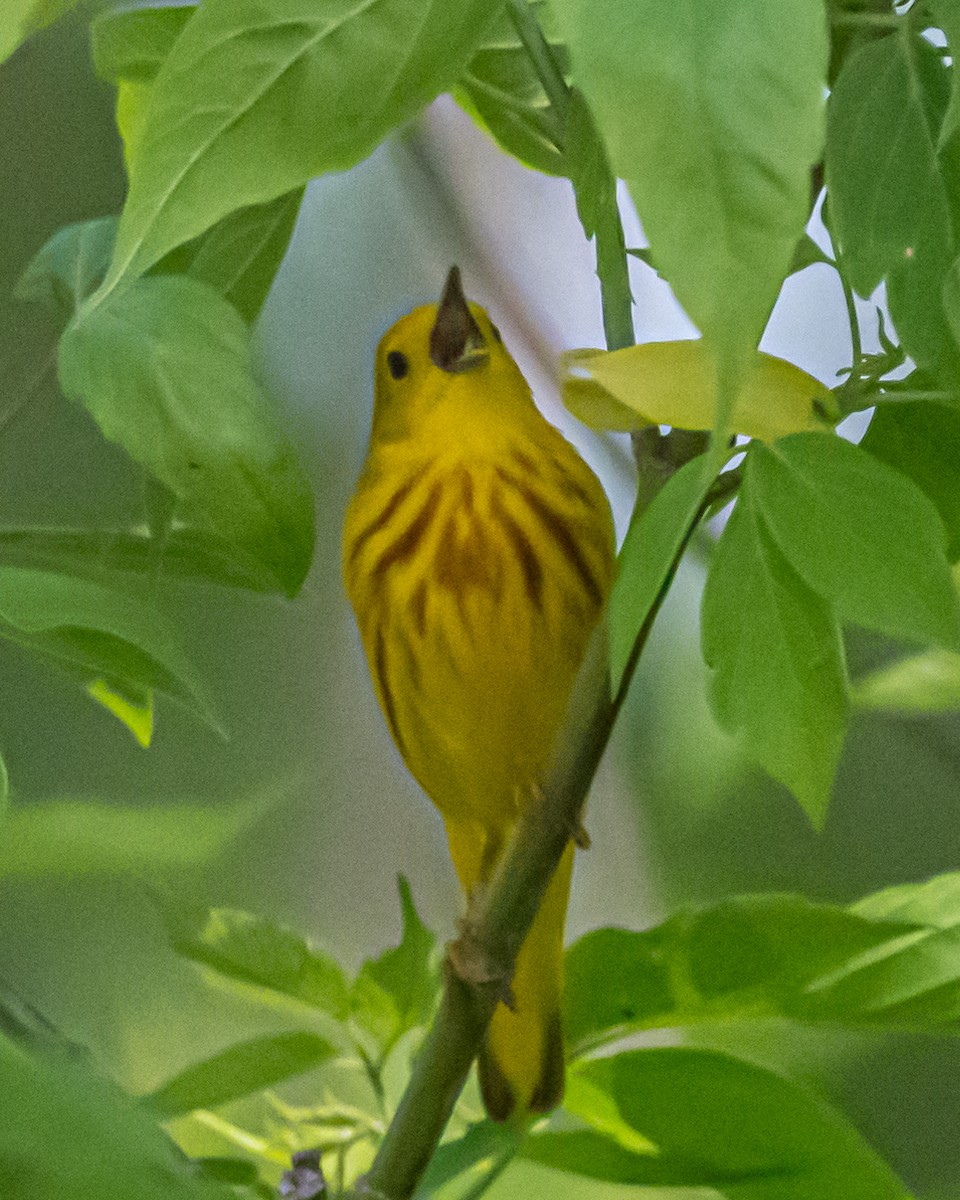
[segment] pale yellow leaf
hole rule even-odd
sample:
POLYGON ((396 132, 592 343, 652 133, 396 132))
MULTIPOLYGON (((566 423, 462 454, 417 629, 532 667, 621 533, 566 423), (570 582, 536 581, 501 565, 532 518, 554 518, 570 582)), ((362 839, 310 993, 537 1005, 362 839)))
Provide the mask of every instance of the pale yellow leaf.
MULTIPOLYGON (((717 391, 716 359, 701 339, 643 344, 611 352, 587 349, 568 352, 562 356, 562 378, 564 403, 579 419, 593 428, 631 432, 651 423, 690 429, 711 429, 714 425, 717 391)), ((829 429, 839 417, 831 392, 822 383, 789 362, 757 351, 734 406, 732 430, 768 442, 791 433, 829 429)))

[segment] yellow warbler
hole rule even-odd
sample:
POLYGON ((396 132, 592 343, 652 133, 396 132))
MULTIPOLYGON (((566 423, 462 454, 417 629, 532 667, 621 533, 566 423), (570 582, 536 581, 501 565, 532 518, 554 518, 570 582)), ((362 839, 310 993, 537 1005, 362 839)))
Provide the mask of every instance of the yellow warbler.
MULTIPOLYGON (((454 866, 467 897, 490 876, 522 807, 535 799, 586 644, 607 599, 614 571, 613 529, 608 501, 595 476, 564 437, 539 414, 523 377, 484 309, 465 301, 457 268, 451 270, 440 304, 417 308, 390 328, 377 349, 375 403, 368 456, 346 516, 343 547, 344 576, 385 720, 407 765, 444 817, 454 866)), ((570 843, 517 959, 509 1005, 498 1003, 478 1065, 482 1092, 489 1115, 502 1120, 514 1112, 547 1111, 560 1101, 565 1081, 560 1002, 564 924, 573 858, 570 843)))

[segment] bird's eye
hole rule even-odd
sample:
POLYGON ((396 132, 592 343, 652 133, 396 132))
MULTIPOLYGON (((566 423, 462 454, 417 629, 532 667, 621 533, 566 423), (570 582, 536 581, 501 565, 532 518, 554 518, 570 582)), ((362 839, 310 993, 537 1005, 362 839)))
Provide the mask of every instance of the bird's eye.
POLYGON ((491 328, 493 335, 495 339, 498 343, 502 343, 503 340, 499 330, 496 325, 491 322, 491 328))
POLYGON ((398 380, 403 378, 409 373, 409 362, 406 356, 402 352, 394 350, 388 353, 387 358, 387 363, 390 373, 393 378, 398 380))

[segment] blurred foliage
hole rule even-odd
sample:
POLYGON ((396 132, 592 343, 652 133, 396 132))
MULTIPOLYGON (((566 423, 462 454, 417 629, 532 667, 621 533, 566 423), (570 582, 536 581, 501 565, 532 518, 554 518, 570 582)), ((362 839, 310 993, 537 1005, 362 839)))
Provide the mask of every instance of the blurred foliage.
MULTIPOLYGON (((339 42, 314 4, 204 4, 73 15, 37 34, 70 5, 29 0, 0 17, 0 119, 8 152, 7 207, 23 224, 2 254, 4 527, 0 531, 0 636, 9 680, 0 781, 0 859, 10 970, 86 1029, 111 1024, 106 963, 136 979, 146 1029, 152 1002, 168 1010, 154 1046, 117 1027, 110 1069, 135 1079, 136 1101, 13 993, 0 1005, 0 1190, 8 1196, 270 1196, 294 1153, 314 1146, 336 1191, 364 1172, 395 1110, 437 999, 437 944, 402 880, 399 945, 350 966, 350 913, 328 916, 334 955, 275 918, 206 903, 213 885, 300 894, 344 852, 335 838, 303 866, 284 851, 304 841, 280 776, 304 760, 275 736, 267 788, 250 783, 253 742, 220 749, 196 718, 220 734, 245 704, 269 742, 276 693, 296 708, 301 647, 278 604, 302 589, 319 530, 307 476, 324 481, 271 400, 251 336, 288 248, 309 178, 354 166, 444 90, 522 163, 571 181, 584 233, 595 242, 609 352, 574 353, 603 394, 571 374, 567 393, 602 427, 641 430, 655 420, 726 432, 760 332, 786 275, 813 265, 834 275, 848 303, 852 355, 845 382, 830 393, 793 367, 764 383, 754 441, 721 498, 711 489, 726 438, 704 462, 663 463, 667 485, 636 507, 610 615, 617 685, 700 514, 738 490, 739 501, 718 542, 691 540, 707 567, 702 636, 715 712, 732 742, 681 691, 707 672, 689 649, 696 616, 667 609, 625 714, 621 749, 643 808, 670 916, 642 932, 600 927, 570 948, 566 1002, 572 1068, 566 1107, 527 1130, 492 1127, 469 1087, 422 1184, 421 1195, 603 1194, 603 1187, 704 1189, 735 1198, 907 1197, 886 1156, 920 1196, 955 1198, 957 1163, 910 1096, 956 1064, 958 876, 875 890, 955 866, 959 614, 951 566, 960 551, 956 473, 960 299, 960 80, 949 56, 960 29, 948 0, 893 7, 875 0, 713 6, 612 3, 601 21, 582 0, 422 7, 405 0, 345 13, 339 42), (221 791, 229 803, 121 804, 106 798, 26 801, 17 792, 24 745, 38 747, 22 779, 57 779, 62 745, 110 775, 111 746, 89 696, 148 743, 158 694, 180 702, 183 716, 160 706, 157 757, 183 794, 221 791), (634 255, 639 269, 661 273, 701 332, 687 416, 668 410, 646 346, 630 349, 630 289, 615 179, 627 181, 652 245, 634 255), (865 350, 856 303, 884 283, 896 334, 865 350), (876 409, 860 447, 834 436, 836 415, 876 409), (787 785, 824 832, 821 841, 751 762, 787 785), (825 177, 825 254, 803 230, 825 177), (636 1049, 637 1035, 680 1029, 689 1047, 636 1049), (19 958, 50 917, 62 922, 43 953, 19 958), (203 972, 187 976, 161 945, 161 921, 175 951, 203 972), (44 377, 54 339, 65 403, 44 377), (49 664, 77 686, 72 694, 40 678, 49 664), (877 1107, 861 1074, 888 1079, 877 1107), (104 888, 93 927, 84 886, 104 888), (18 715, 32 739, 14 751, 18 715), (144 876, 160 900, 143 904, 144 876)), ((314 622, 306 636, 333 639, 330 603, 308 589, 314 622)), ((332 708, 329 670, 312 701, 332 708)), ((346 812, 339 829, 358 843, 364 833, 346 812)), ((332 440, 324 466, 336 472, 341 446, 332 440)), ((338 780, 323 790, 336 820, 338 780)))

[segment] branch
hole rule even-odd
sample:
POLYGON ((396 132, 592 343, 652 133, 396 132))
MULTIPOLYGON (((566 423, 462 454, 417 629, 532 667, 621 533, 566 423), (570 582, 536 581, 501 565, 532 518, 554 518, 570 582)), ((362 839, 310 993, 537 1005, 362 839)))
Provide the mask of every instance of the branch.
POLYGON ((605 212, 596 229, 597 272, 600 283, 605 338, 609 351, 624 348, 635 344, 630 283, 624 236, 618 209, 615 201, 605 212))

